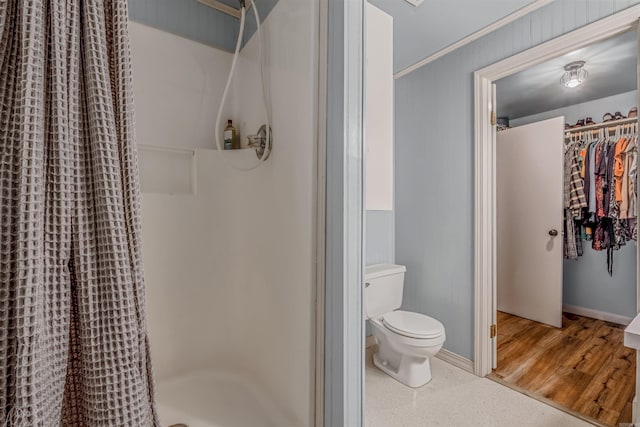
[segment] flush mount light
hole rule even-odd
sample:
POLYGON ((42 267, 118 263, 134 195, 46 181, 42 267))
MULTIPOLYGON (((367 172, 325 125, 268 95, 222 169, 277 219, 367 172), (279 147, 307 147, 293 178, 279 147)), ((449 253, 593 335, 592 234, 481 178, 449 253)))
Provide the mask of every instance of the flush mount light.
POLYGON ((570 88, 574 88, 580 85, 587 79, 588 75, 587 71, 583 67, 585 63, 584 61, 574 61, 564 66, 565 72, 561 78, 560 81, 564 86, 570 88))
POLYGON ((416 7, 423 3, 424 0, 405 0, 409 3, 416 7))

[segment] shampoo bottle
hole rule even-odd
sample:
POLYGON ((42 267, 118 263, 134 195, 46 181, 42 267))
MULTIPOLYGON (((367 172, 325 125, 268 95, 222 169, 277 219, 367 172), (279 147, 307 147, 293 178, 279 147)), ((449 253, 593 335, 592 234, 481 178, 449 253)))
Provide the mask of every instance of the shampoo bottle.
POLYGON ((237 132, 235 128, 232 123, 232 120, 228 120, 227 126, 224 130, 224 149, 226 150, 235 149, 236 147, 237 136, 237 132))

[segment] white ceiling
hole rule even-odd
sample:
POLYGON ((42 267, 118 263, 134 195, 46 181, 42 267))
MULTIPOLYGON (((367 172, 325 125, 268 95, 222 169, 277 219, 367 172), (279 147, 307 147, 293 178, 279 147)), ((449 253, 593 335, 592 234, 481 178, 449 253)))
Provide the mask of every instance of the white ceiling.
POLYGON ((425 0, 419 7, 415 7, 403 0, 367 0, 372 4, 394 17, 394 71, 397 72, 417 62, 529 4, 534 0, 425 0))
POLYGON ((597 43, 566 55, 556 58, 500 80, 497 83, 497 96, 498 116, 513 119, 556 109, 626 92, 635 90, 637 85, 636 66, 637 58, 637 36, 635 31, 630 31, 621 35, 597 43), (582 85, 572 89, 560 85, 560 79, 564 72, 563 65, 576 60, 586 61, 584 67, 589 73, 588 79, 582 85))

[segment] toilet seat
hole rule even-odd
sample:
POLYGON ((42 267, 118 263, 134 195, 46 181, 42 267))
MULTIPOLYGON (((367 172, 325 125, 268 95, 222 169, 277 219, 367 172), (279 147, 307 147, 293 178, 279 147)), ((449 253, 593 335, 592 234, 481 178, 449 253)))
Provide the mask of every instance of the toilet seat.
POLYGON ((441 337, 444 333, 444 327, 441 322, 428 316, 418 313, 398 310, 383 314, 382 322, 386 328, 400 335, 412 338, 421 339, 432 339, 441 337))

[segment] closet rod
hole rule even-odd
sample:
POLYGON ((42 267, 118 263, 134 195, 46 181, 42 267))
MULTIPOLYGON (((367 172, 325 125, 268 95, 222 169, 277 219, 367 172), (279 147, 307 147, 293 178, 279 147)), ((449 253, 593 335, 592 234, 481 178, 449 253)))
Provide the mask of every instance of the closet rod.
POLYGON ((638 121, 637 116, 632 118, 628 118, 616 120, 613 120, 605 122, 568 129, 565 130, 565 134, 575 133, 580 132, 597 129, 614 127, 618 125, 633 123, 638 121))

